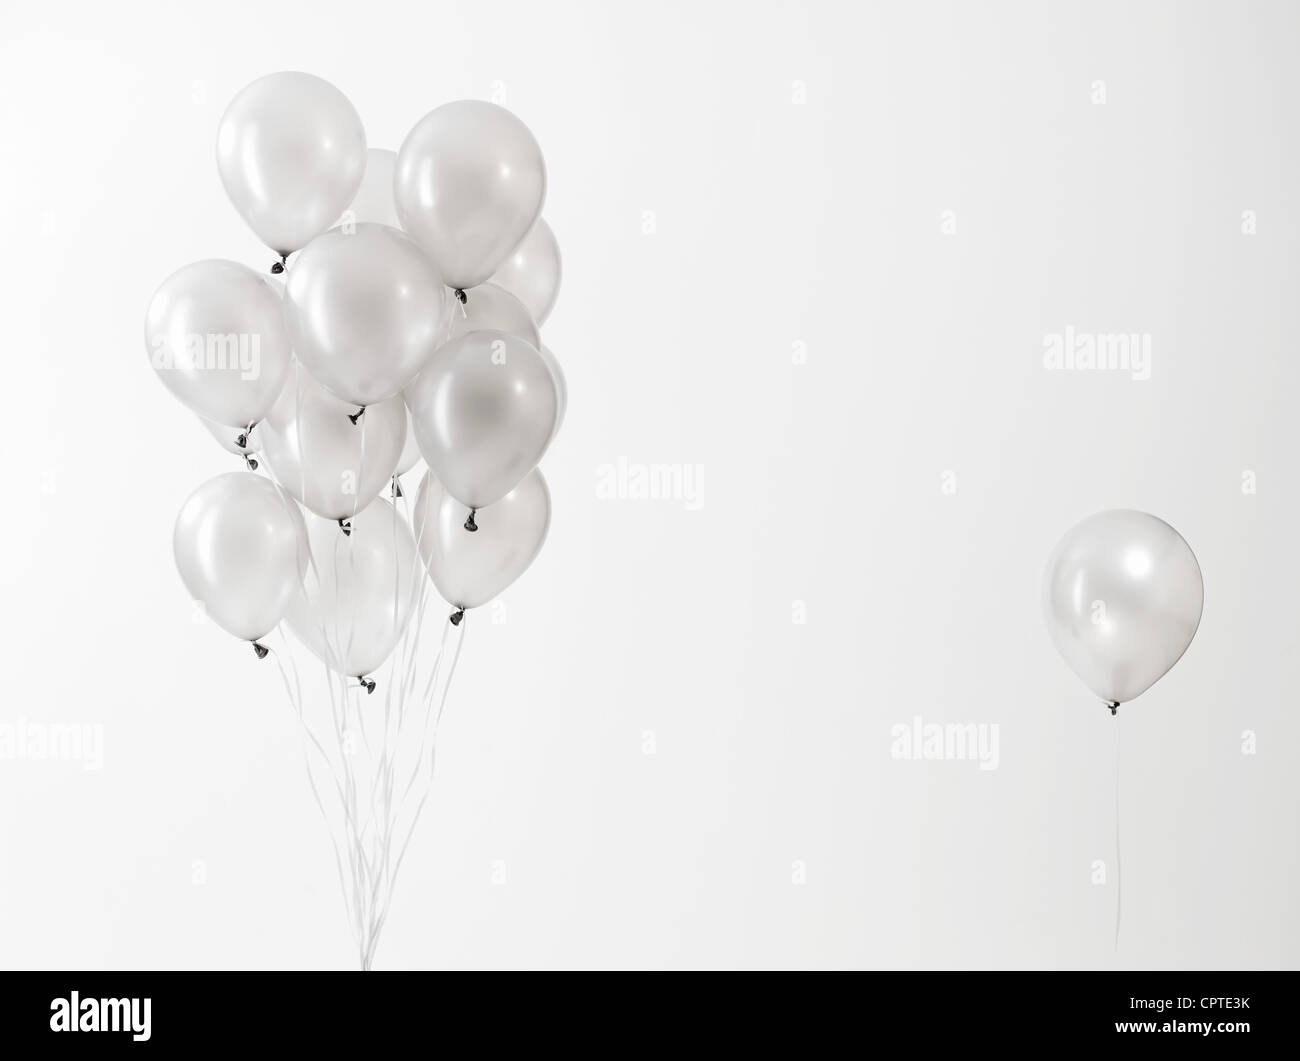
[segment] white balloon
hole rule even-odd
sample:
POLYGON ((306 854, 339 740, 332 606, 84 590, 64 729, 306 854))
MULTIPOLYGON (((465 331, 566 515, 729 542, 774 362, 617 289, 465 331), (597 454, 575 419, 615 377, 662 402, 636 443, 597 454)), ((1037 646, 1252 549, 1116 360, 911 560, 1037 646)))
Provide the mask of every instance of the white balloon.
POLYGON ((365 171, 357 193, 339 223, 345 226, 361 223, 377 223, 400 229, 393 196, 393 177, 397 156, 395 151, 385 149, 371 148, 367 151, 365 171))
POLYGON ((546 190, 546 171, 540 148, 528 128, 510 112, 488 101, 464 100, 446 104, 429 113, 413 128, 399 150, 394 185, 396 207, 403 226, 433 258, 450 286, 466 290, 487 281, 533 226, 541 212, 546 190))
POLYGON ((472 331, 493 330, 506 332, 517 336, 536 348, 540 346, 540 335, 531 315, 521 301, 503 288, 493 283, 485 283, 466 291, 466 303, 462 306, 453 300, 450 311, 450 322, 444 343, 449 343, 472 331))
POLYGON ((266 478, 244 471, 220 475, 197 488, 182 506, 175 525, 173 541, 175 559, 181 578, 194 599, 204 604, 205 614, 233 636, 255 642, 276 627, 297 591, 309 560, 303 519, 295 503, 266 478))
MULTIPOLYGON (((520 301, 508 292, 491 282, 470 289, 464 306, 455 301, 450 302, 450 324, 444 344, 452 342, 471 331, 482 330, 499 330, 518 336, 535 347, 540 344, 540 336, 528 312, 520 301)), ((403 475, 421 458, 413 428, 408 421, 407 448, 399 461, 397 475, 403 475)), ((409 404, 409 386, 403 394, 409 404)))
POLYGON ((355 407, 338 399, 298 366, 262 426, 263 455, 277 479, 292 496, 319 516, 333 520, 348 519, 365 508, 390 482, 405 443, 406 411, 399 397, 368 406, 354 425, 355 407))
POLYGON ((439 349, 430 363, 411 386, 406 395, 419 447, 433 473, 452 495, 470 509, 483 508, 502 498, 539 462, 553 434, 557 415, 557 392, 554 378, 538 350, 518 337, 499 331, 473 331, 439 349))
POLYGON ((218 170, 227 194, 248 225, 265 244, 283 256, 301 248, 335 221, 357 192, 366 166, 365 132, 355 108, 339 90, 319 77, 297 71, 269 74, 249 84, 234 98, 220 121, 217 143, 218 170))
POLYGON ((336 524, 314 516, 308 518, 308 532, 313 564, 284 618, 289 629, 321 660, 342 675, 363 677, 376 671, 389 656, 407 626, 418 587, 414 577, 415 545, 406 523, 389 503, 379 498, 352 519, 350 534, 344 535, 336 524))
POLYGON ((546 322, 558 297, 562 273, 561 256, 556 238, 544 219, 538 218, 536 224, 505 260, 493 275, 492 281, 514 294, 524 304, 539 327, 546 322))
POLYGON ((552 440, 559 431, 567 409, 567 382, 560 364, 552 351, 547 346, 541 345, 539 351, 551 372, 556 384, 557 400, 557 409, 556 422, 551 436, 552 440))
POLYGON ((290 339, 284 324, 282 296, 268 278, 236 262, 207 259, 184 267, 167 278, 152 296, 146 316, 145 339, 151 365, 171 392, 202 418, 231 427, 246 428, 264 417, 282 388, 290 361, 290 339))
POLYGON ((366 406, 394 397, 423 368, 442 341, 446 327, 446 289, 435 266, 406 234, 384 225, 362 223, 352 233, 336 228, 312 241, 289 268, 285 309, 295 354, 315 378, 344 400, 366 406))
POLYGON ((416 541, 427 571, 443 599, 461 609, 481 606, 500 594, 526 570, 543 546, 550 523, 550 495, 540 469, 533 469, 509 494, 479 512, 479 531, 471 533, 464 529, 464 507, 428 472, 421 483, 415 510, 416 541))
POLYGON ((1135 698, 1157 681, 1181 658, 1196 632, 1202 612, 1204 593, 1200 568, 1190 547, 1174 528, 1158 518, 1139 511, 1111 510, 1089 517, 1070 530, 1054 550, 1043 578, 1043 610, 1051 638, 1070 667, 1097 696, 1114 707, 1135 698))

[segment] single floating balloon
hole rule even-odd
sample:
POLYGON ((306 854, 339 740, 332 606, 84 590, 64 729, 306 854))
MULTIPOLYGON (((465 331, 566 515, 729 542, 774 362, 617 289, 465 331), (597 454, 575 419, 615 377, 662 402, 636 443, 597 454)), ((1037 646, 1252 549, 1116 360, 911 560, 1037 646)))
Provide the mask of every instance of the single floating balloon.
POLYGON ((253 473, 241 471, 224 474, 206 482, 192 493, 180 510, 173 535, 175 561, 183 582, 195 600, 203 603, 206 615, 229 633, 241 639, 255 642, 277 626, 298 591, 309 562, 305 525, 296 504, 269 480, 253 473))
POLYGON ((151 298, 146 317, 145 342, 152 367, 171 392, 203 419, 232 428, 247 428, 264 417, 281 390, 290 364, 290 339, 284 323, 282 295, 271 280, 241 264, 222 260, 205 260, 185 266, 166 279, 151 298))
POLYGON ((558 402, 555 379, 537 349, 519 338, 500 331, 473 331, 440 348, 426 369, 408 389, 406 397, 419 447, 434 475, 452 496, 470 509, 481 509, 502 498, 538 464, 555 430, 558 402))
POLYGON ((298 365, 260 428, 263 454, 277 480, 299 502, 318 515, 331 520, 347 519, 370 504, 391 481, 405 445, 407 414, 400 397, 369 405, 354 425, 355 406, 334 396, 298 365))
POLYGON ((532 470, 509 494, 477 513, 481 529, 471 535, 463 530, 464 506, 443 487, 432 474, 427 472, 420 486, 414 517, 417 544, 427 571, 442 598, 459 609, 476 608, 491 601, 516 580, 532 563, 545 541, 550 521, 550 494, 539 468, 532 470))
POLYGON ((450 286, 465 290, 486 282, 528 233, 540 215, 546 192, 546 171, 540 148, 526 125, 506 109, 486 101, 464 100, 445 104, 426 115, 412 130, 399 149, 394 181, 394 198, 402 225, 432 257, 450 286))
POLYGON ((544 219, 539 218, 530 232, 515 248, 493 275, 491 281, 520 298, 539 328, 548 319, 558 297, 562 272, 561 257, 557 240, 544 219))
POLYGON ((1171 669, 1188 648, 1199 625, 1204 596, 1201 572, 1191 548, 1173 527, 1153 515, 1131 510, 1110 510, 1089 517, 1070 530, 1052 553, 1043 578, 1043 607, 1048 630, 1060 654, 1089 689, 1113 708, 1140 695, 1171 669))
POLYGON ((329 82, 308 73, 280 72, 264 76, 245 87, 232 101, 219 123, 217 143, 218 171, 228 196, 251 230, 281 257, 299 249, 330 226, 355 197, 366 169, 366 141, 361 119, 349 100, 329 82))
POLYGON ((350 535, 343 535, 335 522, 309 516, 307 529, 313 565, 285 615, 286 624, 306 647, 338 673, 361 678, 381 668, 407 627, 418 586, 415 576, 415 544, 406 523, 388 502, 377 499, 350 521, 350 535))
POLYGON ((445 336, 447 291, 436 268, 415 242, 395 228, 364 222, 350 232, 336 228, 315 239, 298 256, 288 274, 285 307, 294 352, 313 377, 339 397, 362 407, 396 396, 427 363, 445 336))

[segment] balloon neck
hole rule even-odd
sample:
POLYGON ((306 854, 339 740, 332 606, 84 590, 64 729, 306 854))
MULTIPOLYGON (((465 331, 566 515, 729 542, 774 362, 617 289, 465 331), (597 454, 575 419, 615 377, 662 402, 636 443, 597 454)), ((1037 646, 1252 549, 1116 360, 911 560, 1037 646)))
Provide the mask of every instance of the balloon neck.
POLYGON ((270 650, 266 647, 255 641, 250 643, 251 644, 256 656, 259 660, 263 659, 268 655, 270 650))
POLYGON ((363 676, 358 676, 359 687, 365 689, 368 695, 373 694, 376 687, 376 682, 372 679, 368 679, 363 676))
POLYGON ((455 288, 454 294, 459 303, 463 306, 467 304, 467 296, 465 291, 461 288, 455 288))
POLYGON ((400 498, 404 497, 398 476, 394 475, 392 482, 392 494, 394 498, 400 498))
POLYGON ((1106 703, 1106 705, 1109 709, 1112 716, 1116 716, 1120 703, 1117 701, 1111 701, 1106 703))
POLYGON ((464 617, 464 609, 458 607, 449 617, 449 621, 455 626, 459 626, 464 617))
POLYGON ((245 453, 243 455, 246 465, 250 471, 256 471, 259 466, 259 462, 249 454, 245 453))
POLYGON ((475 521, 476 509, 472 508, 464 524, 463 525, 465 530, 471 532, 476 532, 478 529, 477 525, 475 521))
POLYGON ((279 261, 273 263, 270 269, 271 275, 280 275, 284 273, 287 263, 287 254, 282 254, 279 261))
POLYGON ((344 535, 350 537, 352 529, 349 521, 344 519, 338 519, 338 525, 344 535))
POLYGON ((347 416, 354 426, 358 423, 359 419, 363 416, 366 410, 366 406, 362 406, 354 413, 347 416))

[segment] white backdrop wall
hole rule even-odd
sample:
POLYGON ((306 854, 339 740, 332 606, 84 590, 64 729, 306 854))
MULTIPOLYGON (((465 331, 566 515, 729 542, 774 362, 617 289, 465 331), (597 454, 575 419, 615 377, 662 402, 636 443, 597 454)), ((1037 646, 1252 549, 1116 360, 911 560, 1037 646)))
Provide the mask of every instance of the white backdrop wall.
POLYGON ((333 81, 360 109, 371 145, 392 148, 427 109, 455 97, 495 98, 527 121, 545 150, 551 181, 545 213, 564 250, 564 288, 542 336, 565 365, 571 397, 564 429, 544 462, 556 512, 547 548, 497 608, 473 613, 443 732, 433 799, 406 863, 377 963, 381 967, 1295 966, 1300 948, 1296 749, 1297 454, 1300 16, 1289 3, 269 3, 112 4, 10 2, 0 23, 0 200, 6 207, 3 453, 10 504, 0 520, 0 725, 87 725, 103 742, 83 759, 0 759, 0 965, 22 967, 348 967, 353 959, 329 847, 303 774, 301 741, 272 666, 194 615, 170 556, 175 511, 198 482, 237 466, 150 373, 140 331, 150 292, 174 267, 208 256, 271 264, 224 197, 214 166, 214 130, 226 101, 252 78, 277 69, 306 69, 333 81), (1038 580, 1052 545, 1077 519, 1103 507, 1141 507, 1176 525, 1198 554, 1207 585, 1203 626, 1183 661, 1120 716, 1123 931, 1114 947, 1115 723, 1058 659, 1039 619, 1038 580), (892 726, 922 722, 997 725, 997 764, 896 759, 892 726), (1067 330, 1149 343, 1149 373, 1046 370, 1044 345, 1067 330), (654 464, 682 474, 668 498, 622 497, 619 483, 654 464))

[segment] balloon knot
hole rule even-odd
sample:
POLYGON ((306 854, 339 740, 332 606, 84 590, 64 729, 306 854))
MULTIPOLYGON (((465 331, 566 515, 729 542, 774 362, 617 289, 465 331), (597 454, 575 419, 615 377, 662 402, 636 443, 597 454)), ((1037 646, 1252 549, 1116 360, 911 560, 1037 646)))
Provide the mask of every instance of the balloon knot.
POLYGON ((392 495, 396 498, 402 498, 404 495, 398 477, 395 475, 392 480, 392 495))
POLYGON ((361 688, 365 688, 368 695, 373 694, 376 687, 376 682, 372 679, 368 679, 363 676, 358 676, 358 680, 361 688))
POLYGON ((352 528, 350 522, 344 519, 339 519, 338 524, 342 532, 346 536, 350 536, 352 528))
POLYGON ((274 262, 270 270, 272 275, 279 275, 284 273, 287 262, 287 255, 282 255, 279 261, 274 262))
POLYGON ((449 621, 455 626, 459 626, 464 617, 465 612, 463 608, 459 608, 450 614, 449 621))
POLYGON ((264 659, 268 654, 270 650, 266 647, 255 641, 251 643, 256 656, 259 660, 264 659))
POLYGON ((352 423, 355 426, 366 411, 366 407, 362 405, 355 414, 349 414, 348 418, 352 423))
POLYGON ((258 470, 259 465, 258 461, 249 454, 244 454, 244 459, 249 470, 254 471, 258 470))
POLYGON ((476 532, 478 529, 475 519, 476 509, 471 509, 469 514, 464 524, 463 525, 465 530, 471 532, 476 532))
POLYGON ((1112 701, 1105 704, 1109 709, 1112 716, 1116 716, 1118 708, 1121 704, 1117 701, 1112 701))
POLYGON ((456 298, 462 306, 467 304, 467 296, 465 291, 458 287, 454 292, 456 298))
POLYGON ((246 448, 248 444, 248 436, 247 432, 242 432, 236 437, 235 442, 240 449, 246 448))

